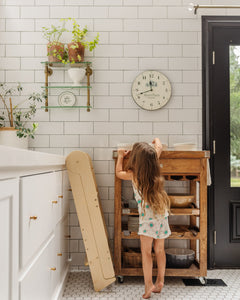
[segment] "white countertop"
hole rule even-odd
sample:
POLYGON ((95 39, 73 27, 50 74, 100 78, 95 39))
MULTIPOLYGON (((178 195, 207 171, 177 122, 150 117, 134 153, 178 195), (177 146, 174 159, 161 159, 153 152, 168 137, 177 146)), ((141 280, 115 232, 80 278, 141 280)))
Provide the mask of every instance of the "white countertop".
POLYGON ((65 157, 60 155, 51 154, 47 153, 28 150, 11 147, 3 146, 0 145, 0 179, 13 177, 18 176, 22 176, 34 173, 44 172, 45 171, 52 170, 61 169, 65 168, 65 157))

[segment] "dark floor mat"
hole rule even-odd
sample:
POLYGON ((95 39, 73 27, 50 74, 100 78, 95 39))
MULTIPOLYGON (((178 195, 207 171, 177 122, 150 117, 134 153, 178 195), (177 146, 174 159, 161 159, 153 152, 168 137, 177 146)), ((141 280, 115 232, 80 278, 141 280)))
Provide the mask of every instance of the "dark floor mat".
POLYGON ((221 279, 205 279, 205 284, 202 284, 200 280, 198 279, 182 279, 186 287, 187 286, 227 286, 223 280, 221 279))

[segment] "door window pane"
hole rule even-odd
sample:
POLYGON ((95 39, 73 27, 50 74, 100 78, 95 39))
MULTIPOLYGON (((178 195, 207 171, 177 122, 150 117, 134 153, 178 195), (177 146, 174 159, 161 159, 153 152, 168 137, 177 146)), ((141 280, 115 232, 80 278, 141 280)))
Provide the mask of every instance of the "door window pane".
POLYGON ((231 176, 230 180, 231 184, 231 187, 240 187, 240 46, 230 46, 229 52, 230 82, 230 164, 231 176))

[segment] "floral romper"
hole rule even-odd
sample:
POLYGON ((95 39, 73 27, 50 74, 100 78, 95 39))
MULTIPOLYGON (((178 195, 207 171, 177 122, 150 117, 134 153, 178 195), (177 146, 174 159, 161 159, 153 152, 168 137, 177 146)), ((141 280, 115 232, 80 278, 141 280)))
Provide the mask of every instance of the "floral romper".
POLYGON ((168 222, 168 213, 166 210, 165 215, 156 215, 154 216, 153 210, 149 207, 148 203, 145 207, 145 212, 144 214, 144 209, 142 208, 141 203, 142 199, 133 183, 134 197, 138 204, 139 220, 139 228, 138 235, 143 235, 151 237, 155 239, 164 239, 170 236, 171 234, 170 228, 168 222))

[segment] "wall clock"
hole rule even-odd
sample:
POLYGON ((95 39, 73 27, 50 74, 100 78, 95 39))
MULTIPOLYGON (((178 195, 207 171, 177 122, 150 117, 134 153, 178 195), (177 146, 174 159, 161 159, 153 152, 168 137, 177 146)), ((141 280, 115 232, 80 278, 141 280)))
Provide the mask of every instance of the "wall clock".
POLYGON ((146 110, 155 110, 159 109, 165 105, 170 100, 171 94, 171 85, 169 79, 164 75, 160 72, 156 71, 144 71, 136 77, 137 78, 133 81, 132 88, 132 96, 137 105, 146 110))

